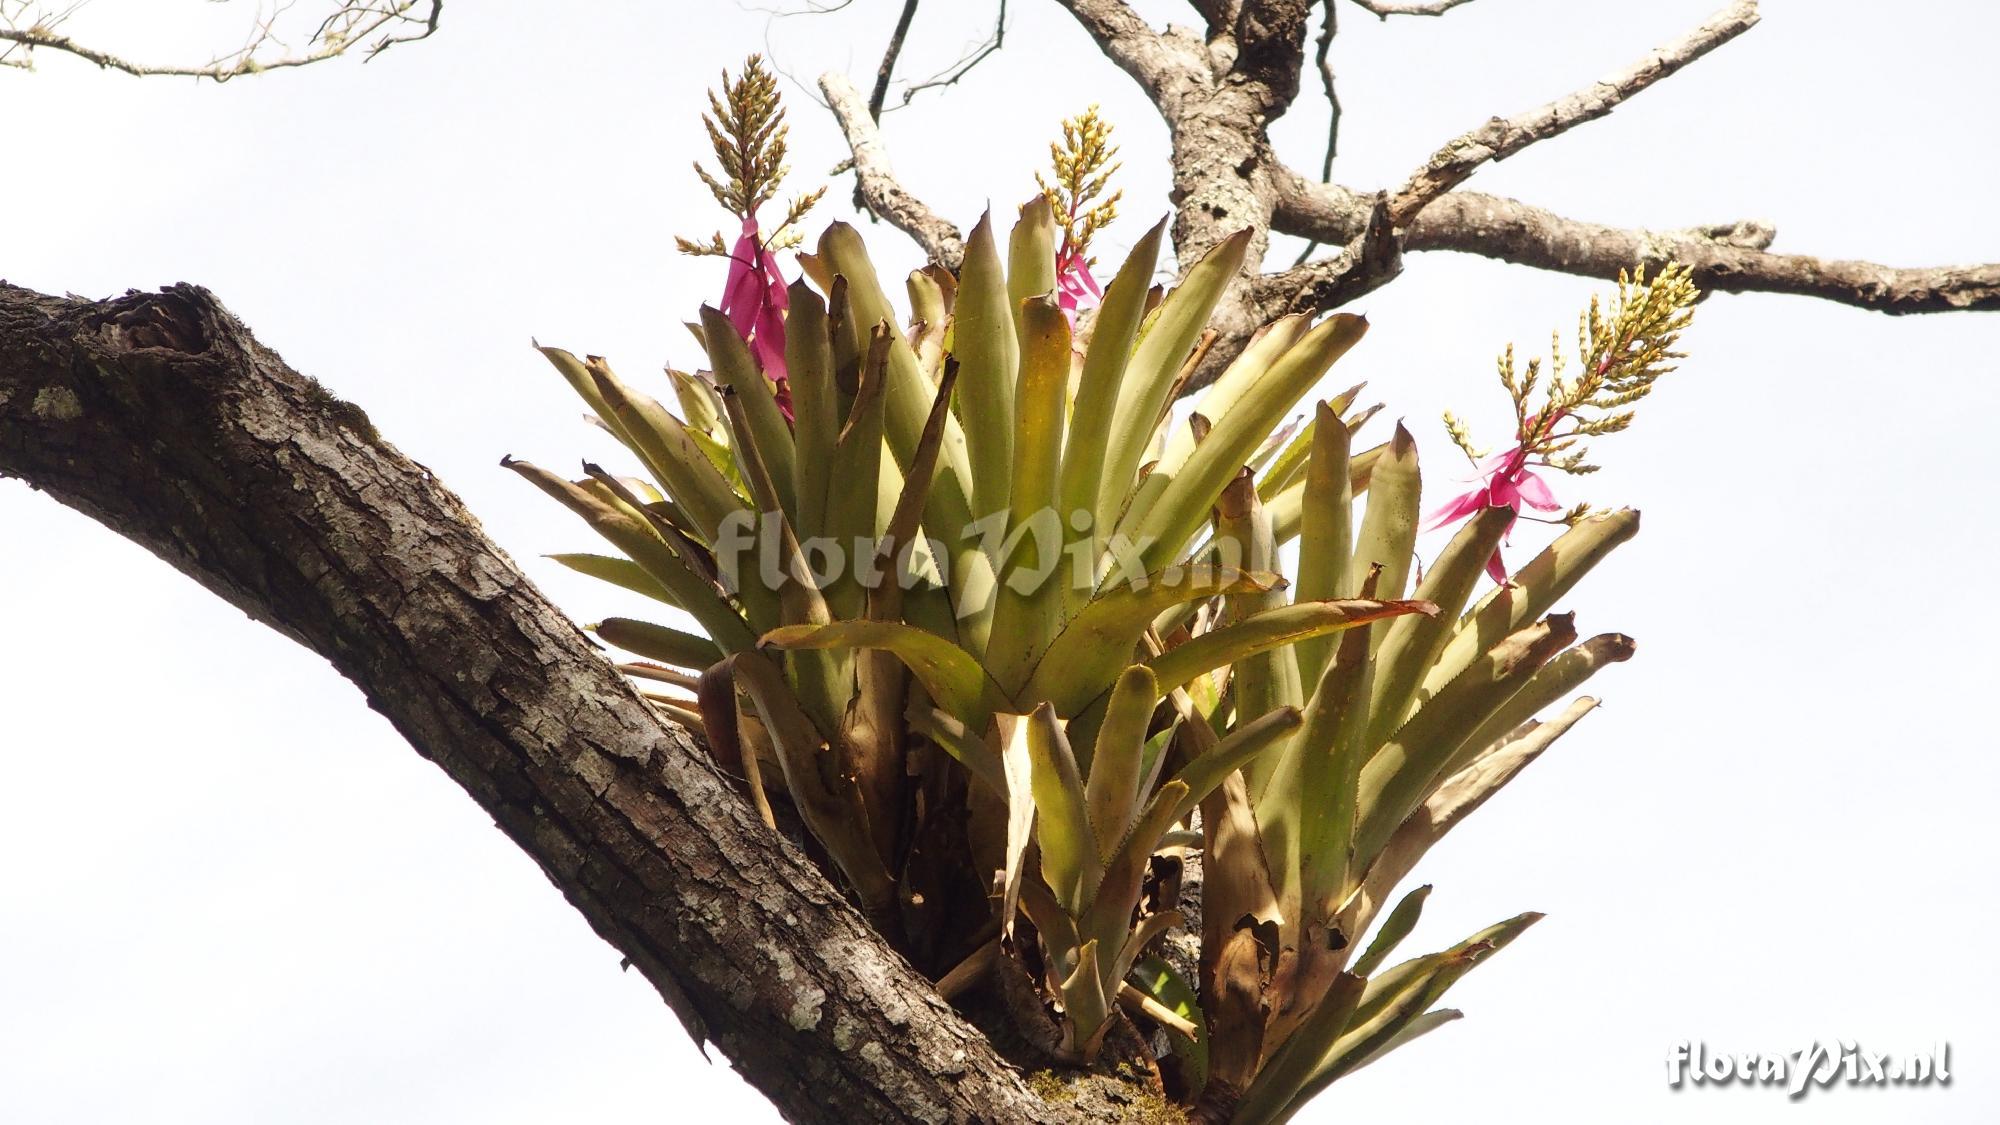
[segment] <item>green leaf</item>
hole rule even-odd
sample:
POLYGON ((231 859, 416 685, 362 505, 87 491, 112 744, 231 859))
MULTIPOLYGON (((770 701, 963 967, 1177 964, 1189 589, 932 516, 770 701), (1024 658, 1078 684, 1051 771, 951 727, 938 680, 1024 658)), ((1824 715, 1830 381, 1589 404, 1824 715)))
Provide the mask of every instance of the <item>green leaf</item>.
POLYGON ((953 354, 959 365, 959 392, 962 416, 978 421, 964 430, 972 483, 972 511, 981 517, 1009 510, 1013 457, 1015 392, 1020 346, 1006 280, 993 235, 989 211, 968 235, 953 323, 953 354))
MULTIPOLYGON (((1257 499, 1252 472, 1245 467, 1230 482, 1214 505, 1215 540, 1226 565, 1248 570, 1275 571, 1281 563, 1267 517, 1257 499)), ((1282 708, 1297 709, 1305 702, 1292 649, 1278 645, 1237 660, 1231 675, 1237 715, 1248 718, 1282 708)), ((1276 588, 1229 595, 1223 602, 1223 628, 1285 605, 1285 591, 1276 588)), ((1275 763, 1275 755, 1259 758, 1244 774, 1252 802, 1260 799, 1275 763)))
POLYGON ((1055 262, 1055 232, 1052 209, 1046 194, 1038 192, 1034 198, 1020 208, 1018 219, 1010 234, 1007 288, 1010 308, 1014 314, 1025 352, 1030 334, 1029 324, 1022 316, 1022 303, 1030 299, 1051 296, 1057 285, 1055 262))
POLYGON ((1446 777, 1455 772, 1479 754, 1509 736, 1544 709, 1583 685, 1601 668, 1627 660, 1635 653, 1635 645, 1631 638, 1620 634, 1600 634, 1564 652, 1539 671, 1522 689, 1473 733, 1445 769, 1446 777))
POLYGON ((695 530, 705 544, 717 543, 718 529, 731 514, 746 510, 744 503, 689 434, 684 423, 667 412, 657 401, 627 389, 601 360, 588 367, 601 397, 616 418, 629 446, 679 506, 695 520, 695 530))
MULTIPOLYGON (((1315 408, 1315 419, 1307 421, 1303 428, 1293 435, 1266 468, 1259 468, 1259 495, 1267 503, 1271 502, 1277 495, 1299 483, 1308 463, 1317 431, 1318 406, 1324 406, 1336 419, 1345 414, 1366 383, 1356 385, 1329 400, 1322 400, 1315 408)), ((1349 446, 1357 430, 1381 408, 1377 405, 1342 423, 1347 432, 1349 446)))
MULTIPOLYGON (((764 457, 762 440, 755 435, 755 424, 750 421, 746 395, 734 393, 725 396, 725 407, 737 440, 743 474, 767 519, 776 520, 778 536, 777 553, 783 579, 776 591, 783 625, 822 625, 831 620, 830 610, 811 574, 795 532, 784 509, 779 488, 764 457)), ((817 725, 831 736, 843 730, 856 678, 849 653, 808 650, 790 654, 787 660, 791 683, 817 725)), ((869 780, 880 780, 883 770, 856 771, 850 758, 847 780, 858 784, 864 772, 869 780)), ((843 745, 842 750, 874 749, 843 745)))
POLYGON ((1174 778, 1187 789, 1175 820, 1185 818, 1229 776, 1271 748, 1299 727, 1303 717, 1297 709, 1287 707, 1272 710, 1252 721, 1241 723, 1211 749, 1185 766, 1174 778))
POLYGON ((967 768, 970 773, 988 785, 994 793, 1004 799, 1008 793, 1007 774, 1000 757, 986 742, 955 717, 937 708, 923 707, 912 711, 908 717, 911 729, 936 743, 967 768))
POLYGON ((1120 387, 1108 430, 1093 527, 1112 528, 1127 496, 1139 477, 1137 472, 1165 410, 1176 376, 1207 326, 1216 303, 1240 271, 1252 233, 1246 228, 1220 242, 1189 270, 1183 283, 1169 294, 1138 341, 1120 387))
POLYGON ((1066 1006, 1063 1046, 1074 1061, 1085 1062, 1094 1057, 1109 1017, 1109 1002, 1104 993, 1099 958, 1100 944, 1096 938, 1084 940, 1078 951, 1075 968, 1059 985, 1066 1006))
POLYGON ((1126 667, 1111 692, 1095 739, 1086 789, 1086 803, 1093 834, 1099 846, 1099 859, 1106 861, 1127 832, 1139 798, 1139 785, 1144 766, 1146 731, 1162 692, 1152 672, 1143 666, 1126 667))
POLYGON ((808 539, 828 534, 826 511, 834 448, 842 424, 834 379, 834 363, 825 303, 802 279, 789 287, 786 323, 786 363, 793 408, 793 430, 796 452, 793 468, 793 490, 797 500, 796 525, 799 535, 808 539))
POLYGON ((1072 916, 1081 914, 1100 874, 1098 851, 1088 821, 1086 796, 1073 753, 1053 709, 1044 703, 1031 714, 1018 720, 1026 724, 1033 798, 1038 820, 1036 839, 1040 849, 1043 877, 1072 916))
MULTIPOLYGON (((1384 456, 1372 469, 1368 502, 1350 562, 1345 589, 1359 590, 1371 565, 1382 567, 1375 596, 1389 601, 1401 597, 1406 589, 1419 517, 1421 483, 1416 445, 1408 431, 1399 424, 1384 456)), ((1371 651, 1379 649, 1387 629, 1378 629, 1371 638, 1371 651)))
POLYGON ((1489 507, 1472 516, 1455 534, 1417 588, 1416 597, 1438 605, 1441 613, 1433 618, 1409 617, 1391 624, 1377 654, 1371 686, 1369 745, 1380 745, 1408 715, 1418 687, 1448 639, 1449 628, 1458 619, 1486 565, 1515 518, 1515 513, 1507 507, 1489 507))
POLYGON ((614 500, 529 463, 508 458, 502 463, 572 510, 640 566, 673 596, 674 602, 694 617, 725 652, 741 652, 755 647, 755 638, 749 627, 709 581, 695 571, 688 560, 680 556, 641 515, 614 500))
POLYGON ((915 543, 925 502, 937 472, 938 456, 957 378, 957 368, 949 368, 943 372, 934 402, 901 492, 894 505, 886 528, 877 547, 872 569, 880 577, 868 594, 868 616, 877 620, 900 620, 907 588, 916 581, 915 543))
POLYGON ((1365 869, 1395 830, 1429 795, 1443 770, 1472 732, 1524 685, 1547 662, 1576 638, 1571 615, 1553 615, 1505 640, 1426 703, 1371 757, 1361 772, 1354 854, 1356 866, 1365 869))
POLYGON ((1021 368, 1013 411, 1015 434, 1009 538, 1018 540, 1000 561, 998 598, 985 656, 990 675, 1006 689, 1018 689, 1059 626, 1066 587, 1072 580, 1062 546, 1065 537, 1056 504, 1065 408, 1071 362, 1070 333, 1066 317, 1053 299, 1037 296, 1023 302, 1021 368))
MULTIPOLYGON (((1181 556, 1190 537, 1201 527, 1223 486, 1238 472, 1289 409, 1367 332, 1364 318, 1337 313, 1313 329, 1249 385, 1220 413, 1206 439, 1196 446, 1138 527, 1134 542, 1153 541, 1144 556, 1152 568, 1181 556)), ((1402 592, 1399 585, 1387 591, 1394 597, 1402 592)), ((1414 516, 1410 534, 1414 540, 1414 516)))
POLYGON ((1099 940, 1108 948, 1121 948, 1139 899, 1151 856, 1165 834, 1184 814, 1180 811, 1188 790, 1185 783, 1176 779, 1163 784, 1104 866, 1101 881, 1093 887, 1079 919, 1079 933, 1088 940, 1099 940))
POLYGON ((941 707, 974 729, 982 728, 996 707, 996 694, 977 661, 958 645, 925 630, 893 621, 843 620, 820 626, 803 625, 783 627, 766 633, 759 643, 785 649, 869 648, 890 650, 903 660, 941 707))
POLYGON ((1497 588, 1479 603, 1457 629, 1425 679, 1418 699, 1430 698, 1470 666, 1479 655, 1545 613, 1616 547, 1633 537, 1639 529, 1639 513, 1629 508, 1581 520, 1511 578, 1507 585, 1497 588))
POLYGON ((544 556, 572 570, 671 605, 678 605, 671 594, 642 567, 626 558, 586 553, 563 553, 544 556))
POLYGON ((674 387, 677 400, 690 430, 708 435, 712 438, 725 436, 721 405, 715 389, 706 379, 669 367, 667 373, 674 387))
POLYGON ((592 631, 606 643, 646 658, 685 668, 705 669, 724 658, 724 654, 712 640, 674 628, 626 618, 612 617, 598 623, 592 631))
POLYGON ((1542 916, 1531 912, 1491 927, 1449 951, 1408 962, 1370 980, 1343 1033, 1322 1053, 1318 1065, 1276 1116, 1262 1119, 1244 1118, 1239 1111, 1238 1120, 1285 1121, 1330 1084, 1389 1047, 1426 1016, 1433 1003, 1477 964, 1510 942, 1542 916))
POLYGON ((1462 1018, 1464 1012, 1454 1009, 1432 1009, 1405 1024, 1381 1046, 1361 1057, 1346 1068, 1346 1073, 1351 1074, 1376 1061, 1414 1040, 1444 1025, 1462 1018))
MULTIPOLYGON (((1243 349, 1211 386, 1204 390, 1193 406, 1193 412, 1213 421, 1232 410, 1288 351, 1300 342, 1312 327, 1313 313, 1295 313, 1282 316, 1258 329, 1243 349)), ((1197 445, 1193 427, 1178 427, 1170 433, 1154 471, 1175 474, 1185 463, 1197 445)))
POLYGON ((1402 898, 1378 928, 1374 937, 1364 954, 1350 969, 1356 976, 1371 977, 1387 957, 1413 929, 1421 915, 1424 903, 1433 888, 1427 884, 1415 889, 1402 898))
POLYGON ((1244 573, 1224 568, 1182 567, 1141 578, 1143 585, 1125 584, 1099 594, 1073 617, 1041 656, 1021 697, 1054 702, 1059 715, 1073 715, 1109 688, 1123 668, 1131 663, 1138 641, 1154 617, 1167 607, 1227 593, 1266 589, 1283 581, 1277 575, 1244 573))
MULTIPOLYGON (((1274 532, 1280 544, 1288 543, 1302 533, 1305 481, 1299 481, 1285 488, 1267 502, 1272 517, 1274 532)), ((1388 442, 1349 456, 1349 476, 1351 495, 1358 496, 1370 489, 1374 468, 1389 449, 1388 442)))
MULTIPOLYGON (((882 491, 873 484, 893 476, 893 466, 887 473, 883 464, 886 365, 890 343, 887 333, 878 330, 871 334, 866 353, 857 368, 857 382, 847 418, 837 436, 826 473, 824 533, 843 545, 872 540, 880 529, 882 491)), ((827 596, 836 617, 847 618, 861 615, 865 597, 851 569, 830 585, 827 596)))
MULTIPOLYGON (((1302 601, 1339 599, 1351 591, 1345 586, 1353 543, 1352 514, 1352 488, 1349 464, 1350 434, 1331 405, 1321 401, 1316 407, 1305 471, 1296 599, 1302 601)), ((1333 651, 1333 640, 1316 636, 1296 647, 1301 684, 1316 685, 1333 651)))
POLYGON ((1283 1120, 1301 1087, 1312 1078, 1329 1046, 1336 1041, 1353 1016, 1367 982, 1354 973, 1340 973, 1308 1017, 1262 1067, 1236 1107, 1230 1121, 1239 1125, 1260 1125, 1283 1120))
POLYGON ((536 343, 535 347, 552 365, 611 433, 623 443, 627 440, 615 413, 599 392, 596 383, 586 365, 573 354, 563 349, 543 346, 536 343))
MULTIPOLYGON (((1365 744, 1366 713, 1362 703, 1369 670, 1366 631, 1356 629, 1343 635, 1332 663, 1326 668, 1306 705, 1305 727, 1288 745, 1256 814, 1294 941, 1321 925, 1328 925, 1358 867, 1351 849, 1357 819, 1358 779, 1370 747, 1365 744)), ((1372 591, 1371 580, 1363 582, 1363 592, 1372 591)))
MULTIPOLYGON (((916 358, 896 324, 896 313, 881 286, 858 232, 848 224, 836 222, 823 235, 819 244, 820 254, 847 282, 849 302, 857 325, 885 325, 890 337, 885 380, 885 436, 898 465, 906 470, 918 444, 935 390, 919 371, 916 358)), ((925 523, 932 533, 954 545, 955 555, 965 553, 955 538, 973 522, 966 436, 958 425, 948 422, 941 446, 942 467, 927 500, 925 523)))
POLYGON ((1108 998, 1116 998, 1139 955, 1146 947, 1184 921, 1179 910, 1169 910, 1147 915, 1131 932, 1105 974, 1105 992, 1108 998))
MULTIPOLYGON (((1060 485, 1061 513, 1066 525, 1066 544, 1090 538, 1093 545, 1084 556, 1096 560, 1109 524, 1097 521, 1099 491, 1115 412, 1135 337, 1144 313, 1153 270, 1165 232, 1164 219, 1142 237, 1110 283, 1096 317, 1071 410, 1060 485), (1093 517, 1080 531, 1070 521, 1071 514, 1080 511, 1093 517)), ((1079 591, 1071 604, 1080 604, 1087 592, 1079 591)))
MULTIPOLYGON (((1516 776, 1599 704, 1595 698, 1578 696, 1559 716, 1533 724, 1516 735, 1486 748, 1465 765, 1449 775, 1426 800, 1424 807, 1403 822, 1376 865, 1383 869, 1381 886, 1385 889, 1413 867, 1422 854, 1516 776)), ((1370 871, 1369 884, 1377 884, 1377 873, 1370 871)))
POLYGON ((1386 602, 1354 599, 1335 601, 1296 601, 1210 630, 1146 662, 1158 679, 1163 691, 1185 684, 1206 672, 1236 663, 1249 655, 1311 638, 1339 633, 1353 627, 1396 615, 1436 613, 1436 607, 1421 601, 1386 602))
POLYGON ((1073 919, 1055 901, 1040 880, 1027 878, 1024 859, 1033 839, 1033 828, 1038 810, 1034 798, 1034 772, 1028 725, 1023 717, 1004 714, 995 717, 999 725, 1001 763, 1004 776, 1007 812, 1002 880, 1002 933, 1012 935, 1017 905, 1025 906, 1051 949, 1060 949, 1057 939, 1066 924, 1071 948, 1076 944, 1073 919), (1049 896, 1048 903, 1037 903, 1034 892, 1049 896))
POLYGON ((777 493, 778 507, 766 509, 783 512, 796 525, 798 502, 794 489, 796 451, 792 433, 776 401, 773 385, 756 363, 745 343, 722 312, 706 304, 700 311, 708 353, 727 394, 733 393, 748 424, 734 429, 734 445, 740 458, 745 444, 754 445, 756 456, 762 460, 777 493))

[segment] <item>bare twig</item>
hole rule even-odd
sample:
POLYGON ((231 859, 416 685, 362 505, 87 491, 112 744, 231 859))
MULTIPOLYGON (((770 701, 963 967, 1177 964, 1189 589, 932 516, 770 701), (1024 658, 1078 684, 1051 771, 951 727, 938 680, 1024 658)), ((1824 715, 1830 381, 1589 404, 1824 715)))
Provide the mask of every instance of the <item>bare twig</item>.
POLYGON ((906 0, 893 29, 877 73, 876 80, 868 101, 868 110, 871 120, 879 122, 895 66, 904 44, 908 32, 921 0, 906 0))
MULTIPOLYGON (((1337 31, 1336 0, 1322 0, 1324 15, 1321 31, 1316 41, 1315 60, 1330 113, 1327 142, 1321 170, 1321 180, 1330 182, 1337 151, 1342 109, 1338 96, 1330 56, 1330 50, 1337 31)), ((1304 265, 1321 243, 1311 240, 1295 260, 1294 267, 1304 265)))
POLYGON ((1511 118, 1496 117, 1442 147, 1409 180, 1391 202, 1390 215, 1399 227, 1407 226, 1428 204, 1465 181, 1483 164, 1502 159, 1585 122, 1606 116, 1620 103, 1750 29, 1760 19, 1755 0, 1737 0, 1684 38, 1656 49, 1634 65, 1583 90, 1511 118))
POLYGON ((1194 1039, 1199 1033, 1195 1024, 1139 990, 1128 982, 1121 985, 1117 998, 1120 1006, 1130 1013, 1143 1015, 1164 1027, 1170 1028, 1180 1035, 1194 1039))
POLYGON ((437 32, 444 0, 346 0, 320 22, 305 52, 264 59, 258 56, 265 46, 279 41, 274 30, 278 18, 291 6, 286 3, 270 14, 260 13, 243 48, 200 65, 140 63, 84 44, 59 31, 61 24, 81 6, 76 3, 58 13, 44 14, 37 5, 21 5, 0 13, 0 64, 32 70, 33 52, 39 49, 72 55, 100 67, 137 76, 169 76, 206 78, 219 83, 246 75, 310 65, 358 51, 369 59, 395 45, 422 40, 437 32))
POLYGON ((934 260, 955 271, 962 259, 964 243, 960 231, 903 187, 893 174, 881 136, 857 90, 844 75, 829 72, 820 79, 820 88, 843 131, 853 155, 853 164, 858 183, 870 210, 913 237, 934 260))
POLYGON ((1353 0, 1358 6, 1386 21, 1390 16, 1439 16, 1463 4, 1471 0, 1416 0, 1416 2, 1394 3, 1383 0, 1353 0))
POLYGON ((908 86, 902 95, 901 104, 906 105, 919 93, 925 90, 949 87, 956 84, 987 58, 1004 46, 1007 17, 1007 0, 1000 0, 992 33, 956 62, 928 78, 908 86))

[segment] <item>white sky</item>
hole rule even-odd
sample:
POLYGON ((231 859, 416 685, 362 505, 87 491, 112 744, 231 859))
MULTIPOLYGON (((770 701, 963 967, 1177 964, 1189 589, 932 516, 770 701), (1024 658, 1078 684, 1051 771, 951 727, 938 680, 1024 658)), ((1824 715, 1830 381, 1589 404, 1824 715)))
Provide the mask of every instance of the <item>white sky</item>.
MULTIPOLYGON (((1896 320, 1803 299, 1723 296, 1702 306, 1686 363, 1563 498, 1643 507, 1646 531, 1570 599, 1583 630, 1633 633, 1641 656, 1592 684, 1609 704, 1436 852, 1416 878, 1438 886, 1410 950, 1438 948, 1524 908, 1550 917, 1452 992, 1469 1017, 1336 1088, 1304 1121, 1383 1113, 1412 1120, 1988 1122, 2000 1108, 2000 974, 1985 942, 1994 912, 1993 600, 1977 593, 1993 552, 2000 319, 1981 314, 1896 320), (1949 1038, 1959 1075, 1950 1090, 1820 1090, 1795 1106, 1770 1089, 1668 1091, 1664 1057, 1684 1037, 1727 1051, 1791 1051, 1816 1036, 1905 1051, 1949 1038)), ((773 1119, 725 1067, 703 1063, 658 1000, 461 793, 411 751, 325 666, 105 530, 12 482, 0 487, 0 896, 0 1116, 18 1122, 479 1122, 773 1119)), ((538 557, 590 546, 590 533, 496 464, 504 452, 558 466, 609 453, 528 339, 607 354, 630 379, 697 358, 681 322, 719 287, 718 265, 676 257, 670 240, 725 221, 687 169, 702 152, 697 112, 717 69, 765 46, 794 74, 844 67, 865 86, 895 4, 868 0, 835 17, 783 20, 720 3, 507 3, 453 4, 438 38, 362 66, 337 64, 219 87, 106 75, 50 56, 37 76, 0 71, 7 126, 0 277, 41 290, 99 295, 185 280, 207 285, 289 361, 367 408, 387 436, 450 483, 539 582, 584 620, 635 607, 538 557)), ((1971 1, 1897 5, 1777 0, 1757 30, 1600 121, 1480 173, 1473 185, 1595 220, 1669 227, 1754 216, 1777 222, 1781 249, 1918 264, 2000 260, 1989 71, 2000 11, 1971 1)), ((1449 135, 1569 91, 1699 22, 1718 1, 1480 0, 1441 19, 1388 23, 1342 9, 1343 180, 1391 184, 1449 135)), ((1114 258, 1166 206, 1163 128, 1050 0, 1015 0, 1006 49, 954 89, 888 118, 887 138, 907 184, 960 223, 1025 199, 1059 118, 1097 100, 1122 128, 1127 214, 1100 252, 1114 258)), ((1497 438, 1507 412, 1490 361, 1509 339, 1533 355, 1599 285, 1463 258, 1425 255, 1365 307, 1375 329, 1333 377, 1362 379, 1416 428, 1435 490, 1461 475, 1436 416, 1448 404, 1497 438)), ((138 54, 208 45, 187 6, 100 0, 94 26, 138 54)), ((934 70, 980 35, 987 5, 933 0, 919 15, 907 72, 934 70)), ((841 150, 824 113, 790 88, 798 187, 819 183, 841 150)), ((1316 166, 1324 109, 1308 92, 1277 138, 1299 167, 1316 166)), ((889 275, 917 259, 897 232, 869 232, 889 275)), ((816 218, 844 213, 845 179, 816 218)))

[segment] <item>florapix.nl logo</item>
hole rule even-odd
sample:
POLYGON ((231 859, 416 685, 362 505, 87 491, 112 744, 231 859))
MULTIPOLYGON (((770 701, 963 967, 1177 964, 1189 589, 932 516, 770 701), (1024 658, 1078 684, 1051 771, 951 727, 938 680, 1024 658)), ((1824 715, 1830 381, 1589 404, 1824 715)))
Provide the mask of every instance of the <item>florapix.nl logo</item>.
POLYGON ((1673 1088, 1740 1085, 1782 1087, 1791 1099, 1803 1098, 1811 1089, 1841 1086, 1950 1086, 1951 1078, 1950 1043, 1940 1041, 1921 1051, 1873 1051, 1852 1040, 1816 1041, 1791 1052, 1716 1052, 1700 1041, 1679 1041, 1670 1049, 1666 1062, 1668 1085, 1673 1088))

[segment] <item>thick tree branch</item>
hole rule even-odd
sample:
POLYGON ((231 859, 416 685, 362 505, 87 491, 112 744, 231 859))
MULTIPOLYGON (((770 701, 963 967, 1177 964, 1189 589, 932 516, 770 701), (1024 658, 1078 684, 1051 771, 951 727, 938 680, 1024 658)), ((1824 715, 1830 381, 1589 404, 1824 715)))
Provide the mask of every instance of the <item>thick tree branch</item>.
POLYGON ((957 227, 937 214, 900 184, 890 167, 886 147, 859 94, 844 75, 831 72, 820 77, 821 90, 841 126, 851 150, 858 185, 871 211, 905 232, 919 244, 933 260, 956 272, 964 253, 963 236, 957 227))
POLYGON ((0 475, 19 477, 151 550, 236 606, 327 659, 425 756, 438 764, 532 857, 590 924, 656 986, 697 1036, 706 1033, 791 1120, 1037 1122, 1070 1115, 1037 1099, 994 1049, 883 943, 798 849, 767 829, 709 758, 682 730, 661 725, 622 678, 483 535, 452 493, 377 436, 363 414, 289 369, 202 290, 186 286, 99 302, 44 296, 0 283, 0 475))
POLYGON ((1780 293, 1814 297, 1891 314, 2000 309, 2000 264, 1913 268, 1768 252, 1769 228, 1748 224, 1664 232, 1624 229, 1568 219, 1513 200, 1471 193, 1449 193, 1432 205, 1406 234, 1407 249, 1462 251, 1539 268, 1606 279, 1643 264, 1655 269, 1671 259, 1691 266, 1696 284, 1708 291, 1780 293))
POLYGON ((1402 248, 1388 213, 1387 197, 1379 194, 1370 207, 1366 223, 1337 254, 1261 276, 1251 285, 1248 301, 1266 320, 1295 312, 1313 312, 1338 307, 1384 285, 1400 274, 1402 267, 1402 248))
POLYGON ((1298 94, 1312 0, 1246 0, 1236 17, 1232 36, 1235 53, 1229 67, 1230 75, 1263 91, 1262 124, 1267 125, 1287 111, 1298 94))
POLYGON ((1408 181, 1391 201, 1390 213, 1397 226, 1404 227, 1433 200, 1463 183, 1483 164, 1502 159, 1581 124, 1607 115, 1620 103, 1750 29, 1759 21, 1756 0, 1736 0, 1686 37, 1655 49, 1635 64, 1580 91, 1511 118, 1496 117, 1442 147, 1408 181))
POLYGON ((1207 80, 1206 61, 1199 48, 1171 34, 1162 34, 1151 27, 1122 0, 1059 0, 1108 57, 1136 81, 1170 120, 1178 113, 1178 105, 1190 87, 1207 80))
MULTIPOLYGON (((1776 233, 1767 223, 1741 221, 1667 230, 1620 228, 1568 218, 1513 199, 1462 191, 1448 193, 1427 208, 1404 234, 1405 250, 1469 253, 1548 270, 1605 279, 1641 265, 1652 267, 1671 259, 1688 263, 1702 289, 1726 292, 1767 292, 1811 296, 1892 314, 2000 308, 2000 264, 1913 268, 1768 252, 1776 233)), ((1311 182, 1287 172, 1273 227, 1280 232, 1330 243, 1352 241, 1365 227, 1370 198, 1340 186, 1311 182)))

